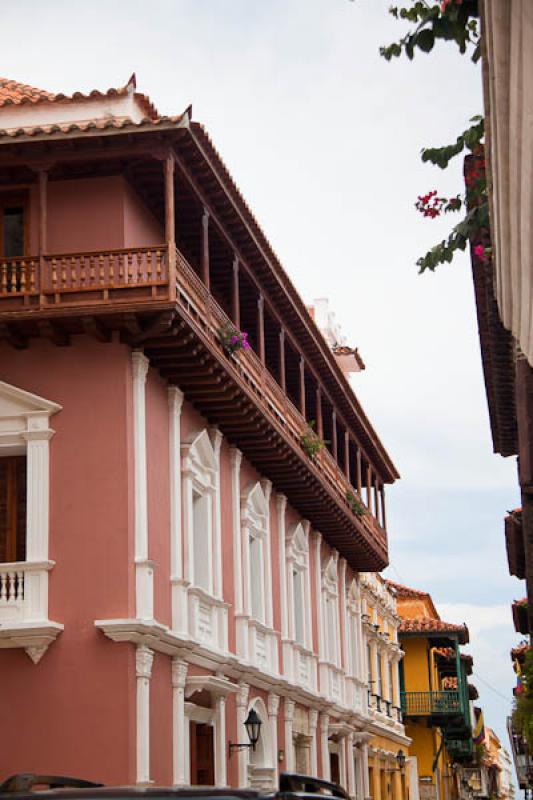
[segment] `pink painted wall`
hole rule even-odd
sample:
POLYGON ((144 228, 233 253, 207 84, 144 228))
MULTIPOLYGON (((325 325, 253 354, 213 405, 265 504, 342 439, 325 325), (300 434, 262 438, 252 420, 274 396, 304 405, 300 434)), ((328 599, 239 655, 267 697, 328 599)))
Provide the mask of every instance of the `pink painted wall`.
MULTIPOLYGON (((49 253, 87 252, 100 250, 161 245, 164 241, 164 232, 162 227, 122 175, 58 181, 50 180, 48 184, 48 204, 47 249, 49 253)), ((33 186, 30 190, 29 217, 29 250, 32 255, 37 254, 39 243, 39 208, 37 187, 33 186)))
POLYGON ((169 470, 169 407, 166 381, 162 380, 157 371, 150 369, 147 376, 146 387, 146 441, 147 465, 149 558, 155 562, 154 577, 154 617, 160 622, 171 628, 170 546, 170 493, 169 470))
POLYGON ((127 181, 123 181, 123 209, 124 231, 124 247, 137 247, 157 245, 162 245, 165 241, 164 230, 152 214, 143 203, 135 191, 127 181))
POLYGON ((16 351, 0 343, 0 379, 61 404, 64 408, 51 419, 55 434, 50 443, 50 557, 57 562, 50 574, 49 617, 65 625, 65 629, 36 667, 22 650, 3 651, 0 661, 0 683, 6 688, 1 701, 4 720, 17 720, 16 735, 3 737, 0 753, 0 775, 23 770, 71 773, 112 783, 134 780, 134 746, 131 715, 135 713, 135 668, 133 647, 110 642, 94 627, 94 619, 132 616, 133 536, 130 487, 133 473, 130 418, 126 411, 132 400, 129 348, 117 343, 103 345, 84 337, 75 337, 70 347, 58 348, 43 339, 32 340, 28 350, 16 351))

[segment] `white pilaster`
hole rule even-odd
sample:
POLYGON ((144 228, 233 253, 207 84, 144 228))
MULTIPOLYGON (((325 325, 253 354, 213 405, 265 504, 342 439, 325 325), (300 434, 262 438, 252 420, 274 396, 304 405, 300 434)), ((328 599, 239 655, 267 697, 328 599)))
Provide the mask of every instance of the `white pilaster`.
POLYGON ((182 512, 181 499, 181 433, 180 428, 181 412, 184 396, 180 389, 172 385, 168 390, 169 412, 169 457, 170 491, 170 538, 172 597, 172 626, 174 630, 181 630, 180 603, 181 590, 178 582, 183 581, 183 550, 181 516, 182 512))
POLYGON ((342 557, 339 561, 340 573, 340 587, 339 591, 340 605, 339 611, 340 625, 339 656, 339 666, 344 669, 345 673, 349 672, 349 665, 348 646, 347 642, 348 636, 348 623, 347 614, 346 591, 346 577, 347 561, 342 557))
POLYGON ((215 785, 219 788, 227 787, 227 756, 226 733, 226 697, 221 695, 216 697, 216 706, 215 733, 215 751, 214 755, 215 767, 215 785))
POLYGON ((185 755, 186 749, 184 745, 185 726, 189 724, 185 716, 185 698, 184 693, 188 666, 187 662, 177 658, 173 658, 172 663, 173 715, 172 719, 173 723, 172 727, 173 735, 172 745, 173 751, 173 781, 174 785, 185 785, 186 781, 186 770, 185 755))
POLYGON ((209 430, 213 446, 215 462, 215 488, 213 501, 214 505, 214 516, 213 537, 214 535, 213 550, 214 567, 213 574, 213 582, 214 596, 221 600, 223 596, 222 557, 221 507, 220 484, 220 453, 223 436, 221 432, 216 427, 209 430))
MULTIPOLYGON (((321 556, 321 544, 322 538, 320 532, 315 532, 315 572, 317 607, 318 623, 317 627, 318 633, 318 651, 319 661, 325 660, 325 647, 323 611, 322 604, 321 556)), ((320 686, 320 690, 323 694, 326 687, 320 686)))
POLYGON ((271 692, 268 696, 268 704, 267 708, 269 721, 270 739, 271 745, 270 762, 277 772, 278 758, 278 736, 277 727, 280 699, 279 695, 271 692))
POLYGON ((243 586, 242 569, 241 546, 241 522, 240 499, 240 470, 242 458, 242 452, 234 447, 230 448, 232 500, 232 531, 234 570, 234 599, 235 613, 239 614, 243 612, 243 586))
POLYGON ((363 742, 361 746, 362 759, 362 772, 363 794, 365 800, 369 800, 371 796, 369 781, 368 747, 368 742, 363 742))
POLYGON ((330 780, 331 778, 330 758, 329 751, 329 714, 320 714, 320 742, 322 766, 322 777, 326 780, 330 780))
POLYGON ((49 524, 49 440, 54 432, 48 428, 48 419, 37 419, 32 422, 44 427, 37 430, 33 429, 22 434, 27 443, 27 518, 26 561, 44 561, 48 560, 49 524))
POLYGON ((293 725, 294 718, 295 702, 285 697, 284 704, 285 736, 285 763, 287 772, 293 772, 295 768, 294 761, 293 725))
POLYGON ((151 649, 143 645, 138 645, 136 651, 137 706, 136 711, 136 754, 137 758, 136 773, 137 783, 144 784, 150 783, 150 683, 154 653, 151 649))
POLYGON ((134 449, 134 488, 135 552, 136 578, 136 617, 143 619, 153 619, 153 564, 148 558, 148 523, 147 500, 146 426, 146 381, 149 365, 149 361, 141 351, 133 351, 132 356, 133 390, 133 427, 134 449))
POLYGON ((349 733, 346 738, 346 750, 347 772, 347 790, 351 797, 356 797, 357 795, 356 781, 354 759, 354 733, 349 733))
MULTIPOLYGON (((283 640, 288 637, 288 618, 287 595, 286 551, 286 519, 285 519, 287 500, 285 496, 281 494, 277 496, 277 514, 278 526, 279 548, 280 599, 281 621, 281 635, 283 640)), ((288 665, 283 664, 284 673, 288 665)))
POLYGON ((264 547, 265 567, 265 621, 267 626, 271 628, 273 625, 273 592, 274 588, 272 584, 272 552, 271 531, 270 508, 270 501, 272 489, 272 484, 269 480, 263 479, 261 484, 265 497, 267 509, 266 522, 266 538, 264 547))
POLYGON ((346 736, 340 736, 338 743, 339 770, 340 782, 341 786, 345 788, 347 787, 346 754, 346 736))
MULTIPOLYGON (((245 741, 241 736, 246 735, 244 724, 247 710, 249 691, 249 685, 245 683, 240 683, 238 692, 236 697, 237 707, 237 742, 245 741)), ((249 759, 248 748, 238 751, 238 784, 239 788, 245 788, 248 784, 248 761, 249 759)))
POLYGON ((311 741, 310 746, 310 771, 312 776, 318 777, 317 743, 317 735, 318 713, 317 709, 309 709, 309 729, 311 741))

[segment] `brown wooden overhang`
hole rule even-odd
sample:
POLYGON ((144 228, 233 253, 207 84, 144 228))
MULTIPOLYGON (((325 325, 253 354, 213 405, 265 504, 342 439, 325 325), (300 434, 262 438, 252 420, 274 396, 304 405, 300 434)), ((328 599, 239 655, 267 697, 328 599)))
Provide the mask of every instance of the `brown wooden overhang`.
POLYGON ((506 516, 504 521, 505 527, 505 536, 507 555, 510 574, 515 576, 520 579, 525 579, 526 575, 525 550, 524 545, 522 521, 522 509, 517 509, 506 516))
POLYGON ((514 625, 516 632, 526 635, 529 633, 528 618, 528 606, 527 597, 522 600, 513 602, 512 607, 512 613, 514 625))

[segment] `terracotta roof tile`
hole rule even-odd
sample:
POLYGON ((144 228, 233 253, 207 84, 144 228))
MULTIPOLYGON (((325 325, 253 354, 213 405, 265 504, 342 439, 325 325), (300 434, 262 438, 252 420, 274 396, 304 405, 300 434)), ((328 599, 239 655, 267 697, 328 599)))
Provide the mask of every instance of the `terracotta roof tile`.
POLYGON ((439 619, 420 618, 418 619, 402 619, 399 629, 400 634, 426 633, 431 634, 459 634, 459 640, 462 644, 466 644, 469 640, 469 636, 467 626, 463 624, 455 624, 446 622, 439 619))
POLYGON ((169 127, 179 127, 179 123, 184 119, 186 112, 182 115, 169 117, 145 118, 138 122, 128 118, 111 118, 68 123, 57 123, 39 126, 23 127, 16 129, 0 129, 0 141, 6 141, 16 139, 59 135, 70 133, 82 133, 94 131, 121 130, 126 129, 136 130, 144 128, 169 127))
POLYGON ((387 585, 396 591, 397 596, 404 597, 419 597, 424 598, 429 596, 429 593, 425 592, 394 582, 390 580, 386 580, 387 585))
POLYGON ((5 78, 0 77, 0 107, 5 105, 12 104, 35 103, 44 100, 53 101, 55 96, 47 91, 43 90, 5 78))
POLYGON ((136 87, 136 79, 134 73, 125 85, 119 88, 111 88, 104 92, 95 89, 86 94, 77 91, 71 95, 60 94, 54 94, 7 79, 0 78, 0 107, 10 105, 20 105, 28 103, 38 103, 42 102, 53 103, 59 103, 82 102, 97 99, 108 98, 126 95, 131 90, 148 118, 153 119, 158 118, 158 113, 148 96, 134 91, 136 87))
POLYGON ((365 365, 363 360, 359 353, 358 348, 352 348, 348 346, 344 345, 338 345, 333 348, 333 353, 337 356, 348 356, 353 355, 355 358, 361 370, 365 370, 365 365))

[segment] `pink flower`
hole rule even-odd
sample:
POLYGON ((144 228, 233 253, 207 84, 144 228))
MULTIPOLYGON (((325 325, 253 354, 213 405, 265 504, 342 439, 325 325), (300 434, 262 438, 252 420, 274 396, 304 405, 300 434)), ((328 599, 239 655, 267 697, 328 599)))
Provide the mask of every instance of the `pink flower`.
POLYGON ((486 261, 485 249, 483 245, 479 244, 474 247, 473 251, 475 256, 482 262, 486 261))

